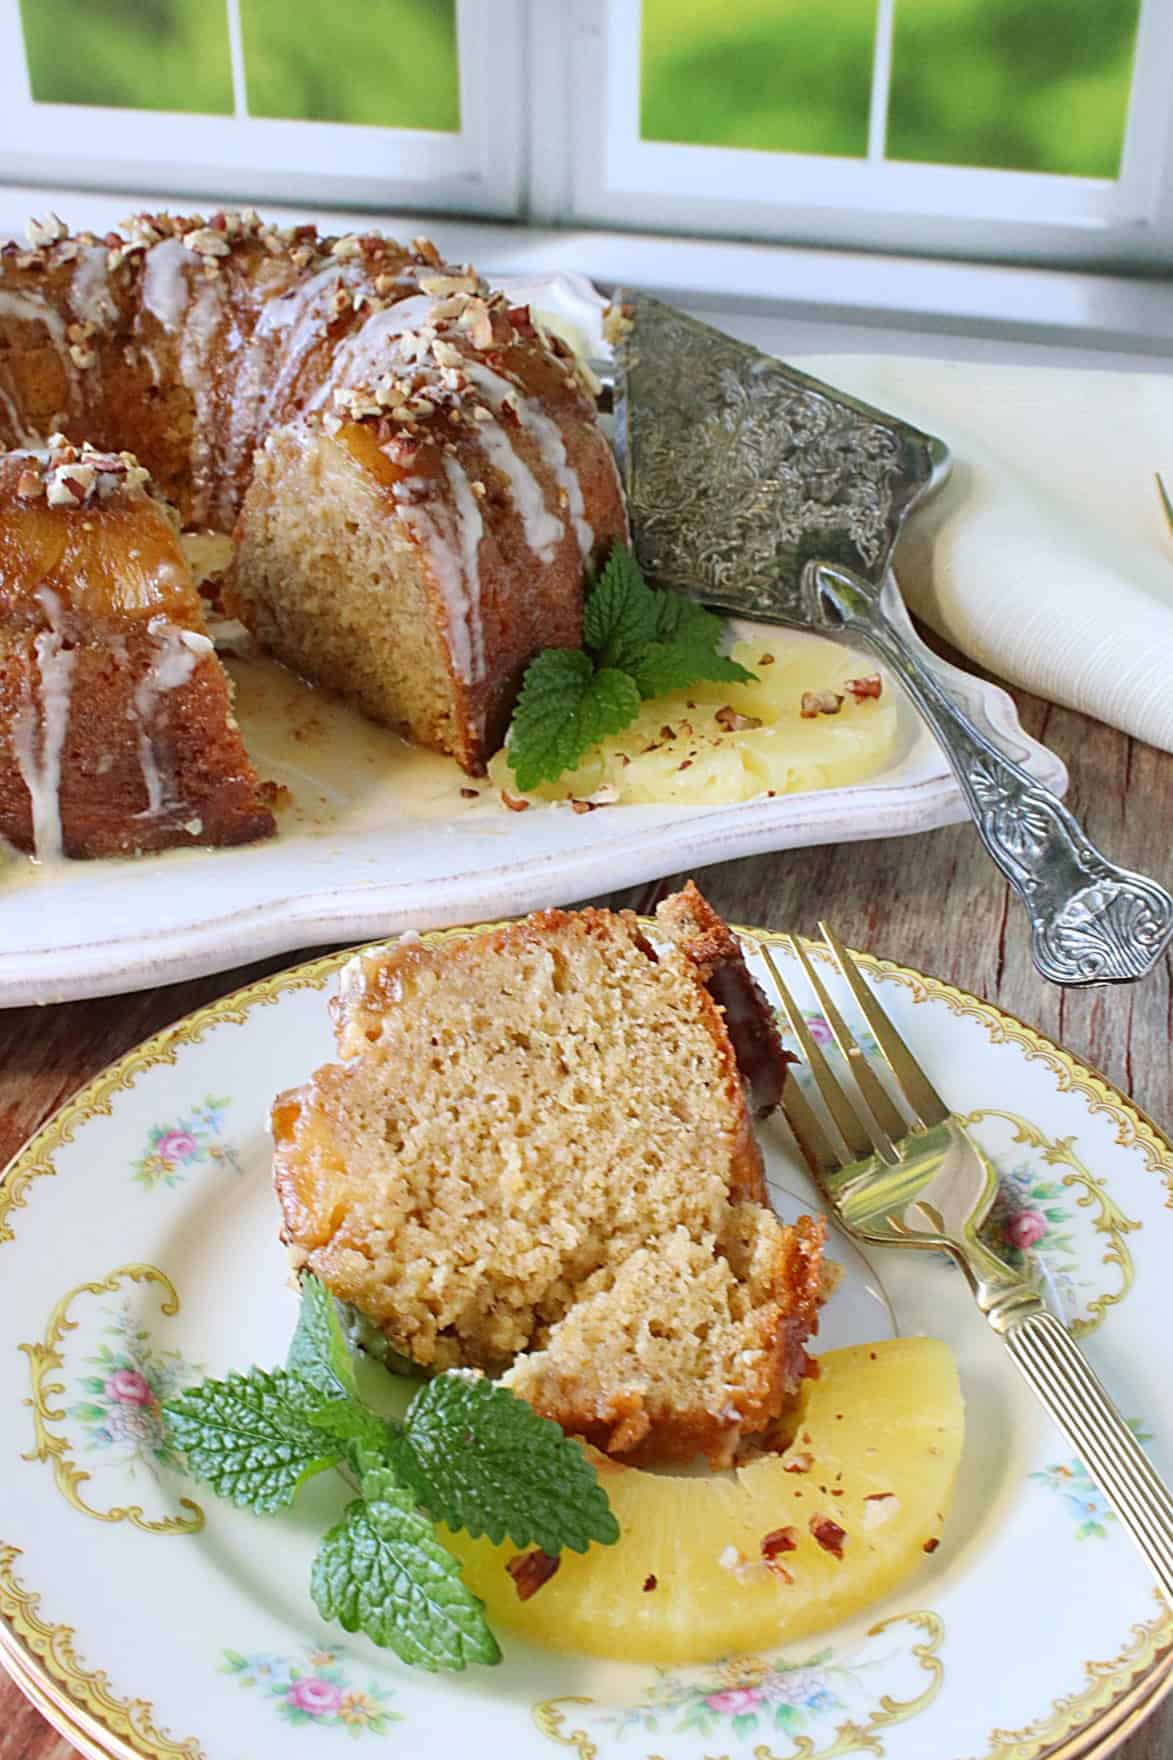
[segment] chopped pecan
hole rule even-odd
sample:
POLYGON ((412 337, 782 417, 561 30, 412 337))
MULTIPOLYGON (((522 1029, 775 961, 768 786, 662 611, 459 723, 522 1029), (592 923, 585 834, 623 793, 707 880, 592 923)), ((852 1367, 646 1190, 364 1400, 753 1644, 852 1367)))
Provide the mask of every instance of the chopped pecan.
POLYGON ((35 249, 46 248, 68 237, 68 228, 60 217, 50 211, 44 220, 31 216, 26 225, 26 234, 29 244, 35 249))
POLYGON ((842 1559, 846 1531, 828 1516, 811 1516, 809 1527, 812 1535, 818 1545, 837 1559, 842 1559))
POLYGON ((844 699, 840 694, 827 690, 803 692, 800 707, 801 718, 814 718, 820 715, 833 715, 839 713, 844 699))
POLYGON ((183 243, 186 248, 204 257, 224 257, 230 253, 231 246, 225 234, 208 226, 201 226, 184 234, 183 243))
POLYGON ((506 1568, 513 1580, 519 1600, 528 1600, 558 1571, 560 1559, 536 1548, 526 1553, 517 1555, 507 1563, 506 1568))
POLYGON ((763 1536, 760 1544, 761 1556, 769 1561, 781 1554, 793 1551, 797 1548, 798 1540, 797 1530, 790 1525, 770 1531, 763 1536))
POLYGON ((762 719, 742 714, 729 705, 724 705, 715 712, 715 720, 723 730, 730 732, 759 728, 763 725, 762 719))

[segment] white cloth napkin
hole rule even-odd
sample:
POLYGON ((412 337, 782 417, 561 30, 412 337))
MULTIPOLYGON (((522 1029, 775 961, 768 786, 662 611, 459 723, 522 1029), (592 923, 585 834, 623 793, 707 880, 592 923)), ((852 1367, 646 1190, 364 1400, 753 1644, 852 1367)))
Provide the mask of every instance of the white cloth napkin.
POLYGON ((937 434, 949 444, 955 462, 950 482, 911 516, 895 558, 896 573, 909 606, 936 630, 997 675, 1173 752, 1173 543, 1153 481, 1158 470, 1173 494, 1173 375, 942 362, 919 358, 823 355, 794 358, 797 367, 937 434))

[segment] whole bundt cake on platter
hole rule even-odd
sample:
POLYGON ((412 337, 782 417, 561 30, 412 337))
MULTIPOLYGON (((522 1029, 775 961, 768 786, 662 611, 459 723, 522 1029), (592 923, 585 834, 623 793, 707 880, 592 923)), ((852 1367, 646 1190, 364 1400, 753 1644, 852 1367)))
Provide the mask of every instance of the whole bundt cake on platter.
MULTIPOLYGON (((539 648, 578 643, 585 576, 627 526, 620 487, 587 378, 566 345, 467 268, 447 266, 427 239, 406 248, 375 233, 322 237, 312 225, 279 229, 250 212, 185 217, 137 215, 119 233, 71 235, 57 218, 29 226, 29 245, 0 248, 0 446, 15 454, 0 479, 0 543, 14 521, 28 523, 15 484, 48 437, 113 458, 130 452, 188 526, 235 534, 224 602, 281 662, 350 698, 377 720, 479 772, 503 736, 524 667, 539 648)), ((38 657, 55 631, 48 601, 27 574, 10 583, 0 547, 0 595, 18 596, 31 663, 4 661, 19 677, 0 704, 0 762, 21 779, 0 793, 0 834, 27 848, 33 812, 28 753, 56 747, 66 793, 81 723, 98 749, 106 713, 87 698, 85 666, 58 667, 47 680, 38 657)), ((156 848, 194 836, 159 807, 148 762, 134 784, 124 779, 125 823, 116 843, 63 836, 68 854, 156 848)), ((99 580, 76 597, 90 609, 119 611, 117 550, 109 548, 99 580)), ((273 828, 267 812, 256 812, 252 830, 205 812, 195 841, 232 842, 273 828)), ((59 518, 86 526, 83 508, 62 504, 59 518)), ((151 749, 170 761, 165 727, 151 749)), ((53 780, 42 763, 41 795, 53 780)))

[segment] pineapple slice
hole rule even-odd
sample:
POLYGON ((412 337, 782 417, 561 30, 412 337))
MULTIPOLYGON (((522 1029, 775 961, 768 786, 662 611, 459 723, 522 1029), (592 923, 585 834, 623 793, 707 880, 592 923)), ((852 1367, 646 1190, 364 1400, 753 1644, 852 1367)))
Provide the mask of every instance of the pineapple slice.
MULTIPOLYGON (((644 702, 634 723, 590 751, 576 769, 534 791, 535 800, 583 799, 606 787, 620 802, 707 805, 744 801, 771 791, 779 794, 856 784, 890 765, 902 740, 899 712, 893 688, 884 680, 881 697, 858 700, 845 688, 848 680, 879 676, 874 663, 822 638, 774 631, 767 640, 741 641, 732 649, 733 657, 756 675, 756 682, 738 685, 699 682, 688 689, 644 702), (808 693, 828 692, 842 699, 837 713, 802 716, 802 699, 808 693)), ((489 776, 497 787, 517 792, 504 749, 490 761, 489 776)))
POLYGON ((965 1422, 957 1372, 946 1344, 922 1338, 902 1338, 829 1352, 820 1359, 820 1377, 804 1383, 794 1440, 782 1455, 765 1456, 733 1472, 689 1476, 652 1473, 594 1457, 623 1533, 617 1545, 562 1555, 559 1571, 528 1600, 520 1601, 505 1566, 517 1548, 445 1532, 444 1542, 463 1559, 464 1578, 486 1604, 491 1622, 558 1650, 647 1662, 698 1662, 787 1642, 838 1622, 887 1594, 936 1548, 961 1452, 965 1422))

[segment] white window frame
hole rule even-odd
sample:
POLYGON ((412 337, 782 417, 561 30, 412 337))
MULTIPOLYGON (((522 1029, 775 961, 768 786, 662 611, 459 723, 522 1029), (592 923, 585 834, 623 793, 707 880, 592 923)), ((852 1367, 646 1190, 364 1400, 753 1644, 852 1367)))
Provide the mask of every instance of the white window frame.
MULTIPOLYGON (((233 76, 234 115, 212 116, 34 102, 29 87, 18 0, 0 0, 0 164, 5 181, 132 191, 142 187, 145 165, 161 192, 230 201, 278 201, 378 208, 406 206, 490 216, 515 216, 523 200, 525 42, 523 0, 456 0, 461 129, 454 133, 249 117, 238 0, 204 0, 226 7, 233 76)), ((328 8, 322 8, 323 52, 328 54, 328 8)))
MULTIPOLYGON (((759 204, 749 220, 725 195, 612 189, 606 153, 608 0, 457 0, 463 129, 460 136, 237 118, 209 119, 231 130, 218 163, 193 165, 191 125, 208 119, 30 104, 16 0, 0 0, 0 238, 22 236, 28 215, 56 211, 73 227, 104 231, 133 210, 254 201, 281 224, 311 219, 335 232, 375 223, 396 237, 432 230, 450 260, 472 260, 487 274, 564 270, 588 275, 606 290, 626 282, 723 319, 739 312, 762 332, 754 339, 785 352, 790 338, 820 331, 818 346, 885 347, 885 335, 914 333, 922 345, 949 354, 949 336, 1030 349, 1094 350, 1123 364, 1173 361, 1173 305, 1167 280, 1134 271, 1173 261, 1173 166, 1168 119, 1150 106, 1142 129, 1134 113, 1126 145, 1126 175, 1140 194, 1140 221, 1039 223, 956 218, 952 197, 943 216, 841 208, 821 226, 817 203, 759 204), (102 157, 93 123, 130 117, 139 132, 123 138, 119 157, 102 157), (785 230, 816 243, 778 243, 785 230), (263 163, 247 143, 269 140, 263 163), (1136 167, 1147 168, 1149 194, 1140 188, 1136 167)), ((1145 0, 1137 58, 1141 69, 1173 66, 1173 0, 1145 0)), ((753 160, 832 166, 785 156, 678 147, 668 151, 732 163, 744 201, 744 168, 753 160)), ((628 91, 628 130, 638 124, 628 91)), ((637 13, 640 0, 611 0, 637 13)))
POLYGON ((544 8, 534 0, 531 91, 543 93, 531 113, 531 212, 541 219, 860 249, 1147 269, 1173 265, 1173 4, 1168 0, 1142 0, 1132 98, 1118 181, 887 161, 884 155, 894 0, 879 0, 867 156, 858 160, 644 141, 639 135, 640 7, 638 0, 570 0, 544 8))

